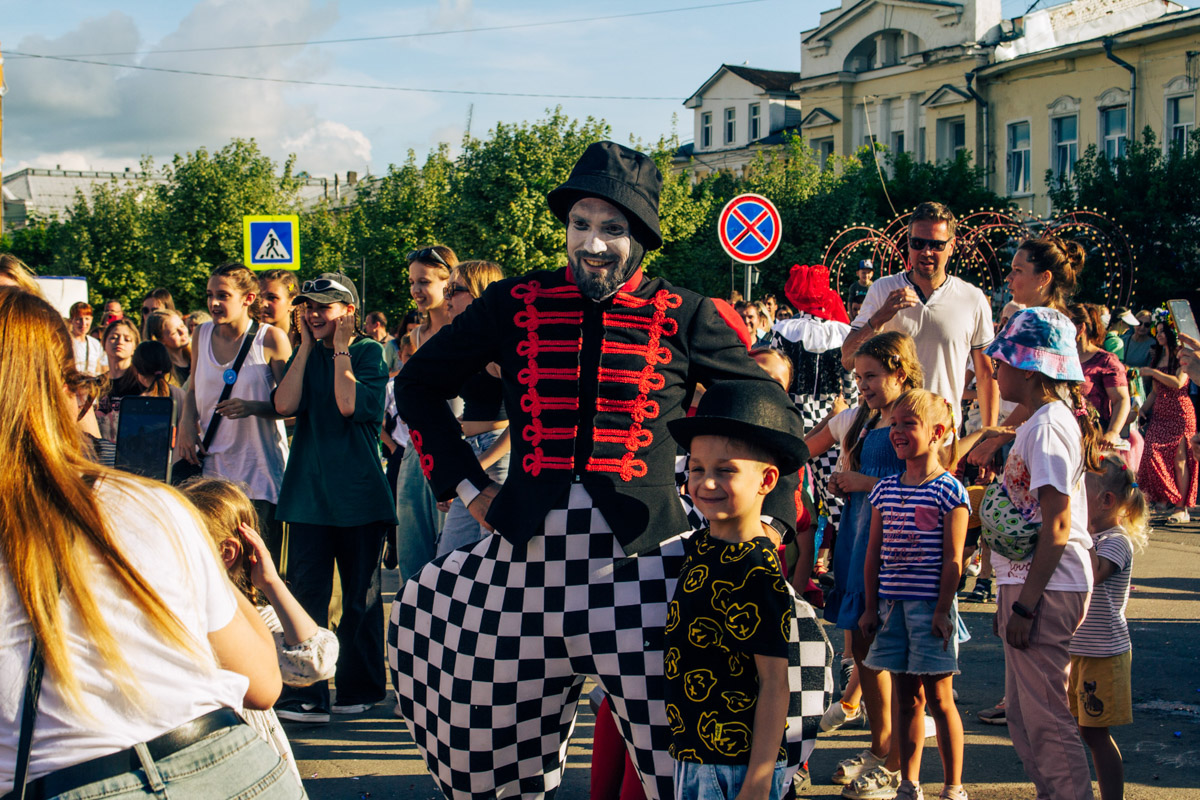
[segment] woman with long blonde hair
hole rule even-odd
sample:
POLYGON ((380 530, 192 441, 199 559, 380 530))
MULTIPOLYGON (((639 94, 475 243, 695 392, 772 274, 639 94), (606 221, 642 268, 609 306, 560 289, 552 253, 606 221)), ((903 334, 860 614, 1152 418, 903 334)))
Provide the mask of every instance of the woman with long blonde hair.
POLYGON ((103 781, 106 796, 240 796, 253 786, 264 798, 303 798, 305 793, 271 750, 234 713, 244 707, 270 708, 282 685, 271 637, 248 602, 233 591, 193 510, 170 488, 96 465, 83 452, 71 386, 76 376, 69 334, 57 311, 41 298, 12 288, 0 288, 0 452, 6 453, 0 472, 0 661, 0 742, 0 794, 23 785, 31 797, 83 796, 103 781))

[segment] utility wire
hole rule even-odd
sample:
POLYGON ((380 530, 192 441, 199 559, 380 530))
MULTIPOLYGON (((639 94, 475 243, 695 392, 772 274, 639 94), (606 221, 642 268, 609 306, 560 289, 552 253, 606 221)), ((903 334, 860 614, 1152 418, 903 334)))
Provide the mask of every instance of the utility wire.
MULTIPOLYGON (((56 57, 61 59, 124 56, 146 56, 166 54, 295 47, 318 45, 356 43, 472 33, 492 32, 641 17, 761 3, 769 0, 728 0, 724 2, 656 10, 580 18, 457 29, 399 34, 290 42, 165 49, 146 51, 107 52, 67 54, 56 57)), ((9 50, 8 55, 27 57, 53 57, 47 54, 20 53, 9 50)))
POLYGON ((407 87, 384 85, 345 83, 245 75, 117 63, 62 56, 57 56, 9 51, 9 54, 41 59, 153 72, 308 86, 416 93, 479 96, 515 97, 551 99, 618 100, 647 101, 679 101, 680 97, 654 96, 631 96, 585 95, 515 92, 407 87))

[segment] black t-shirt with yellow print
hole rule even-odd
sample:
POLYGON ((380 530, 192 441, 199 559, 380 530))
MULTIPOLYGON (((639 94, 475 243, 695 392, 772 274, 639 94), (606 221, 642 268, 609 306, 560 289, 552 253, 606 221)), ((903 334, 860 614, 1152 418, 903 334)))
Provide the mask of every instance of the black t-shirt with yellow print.
MULTIPOLYGON (((696 533, 687 544, 687 553, 668 612, 665 643, 665 663, 667 714, 672 733, 671 756, 677 760, 711 764, 740 765, 748 763, 758 691, 758 677, 754 655, 788 658, 788 641, 795 606, 783 578, 772 543, 765 536, 741 543, 730 543, 714 538, 707 529, 696 533)), ((786 740, 781 741, 780 759, 786 758, 786 740)))

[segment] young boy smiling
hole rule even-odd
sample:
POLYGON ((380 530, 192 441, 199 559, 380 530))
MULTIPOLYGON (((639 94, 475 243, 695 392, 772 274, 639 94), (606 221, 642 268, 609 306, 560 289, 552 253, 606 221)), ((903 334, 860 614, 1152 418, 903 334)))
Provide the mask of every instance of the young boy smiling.
POLYGON ((728 798, 778 800, 786 789, 786 717, 789 697, 788 640, 795 604, 778 563, 774 531, 761 520, 764 500, 784 474, 797 470, 808 454, 785 396, 773 383, 732 381, 715 384, 703 397, 696 416, 669 422, 670 433, 688 450, 688 491, 710 526, 692 536, 667 618, 665 657, 668 719, 672 734, 670 753, 675 760, 675 789, 677 800, 728 798))

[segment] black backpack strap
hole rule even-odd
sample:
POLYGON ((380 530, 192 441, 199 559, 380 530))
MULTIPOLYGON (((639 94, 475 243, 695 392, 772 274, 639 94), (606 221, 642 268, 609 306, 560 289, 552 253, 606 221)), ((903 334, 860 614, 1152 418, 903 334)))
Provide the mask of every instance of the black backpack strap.
POLYGON ((5 800, 24 800, 31 749, 44 666, 40 645, 35 636, 32 644, 29 670, 27 675, 22 712, 22 720, 13 781, 13 788, 9 794, 5 796, 5 800))

